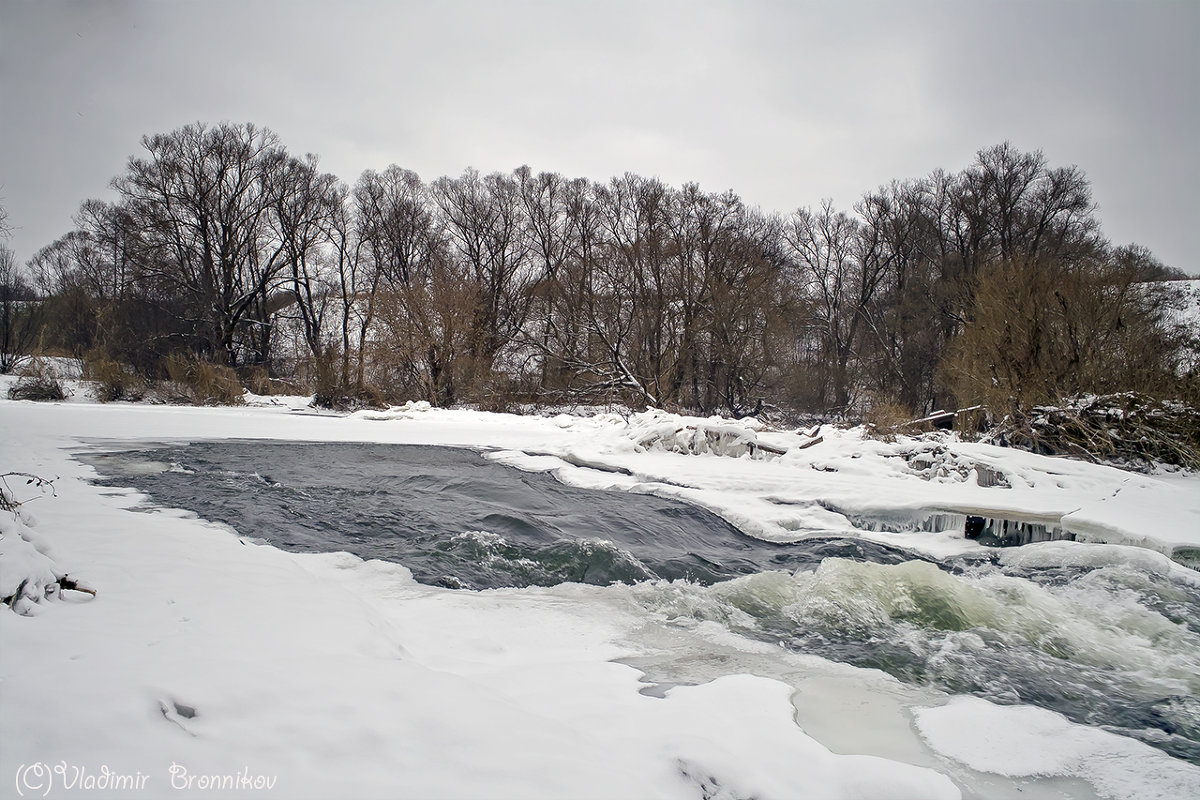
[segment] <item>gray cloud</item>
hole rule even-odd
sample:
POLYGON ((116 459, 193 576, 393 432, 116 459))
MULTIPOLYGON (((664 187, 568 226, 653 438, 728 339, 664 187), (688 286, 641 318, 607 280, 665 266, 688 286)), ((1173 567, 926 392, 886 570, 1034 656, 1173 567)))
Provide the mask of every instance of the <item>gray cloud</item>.
POLYGON ((1091 178, 1106 232, 1115 241, 1144 243, 1170 264, 1200 272, 1200 205, 1189 183, 1200 171, 1200 96, 1196 91, 1200 6, 1183 2, 705 2, 319 2, 315 0, 114 0, 110 2, 7 0, 0 7, 0 190, 16 231, 12 243, 22 259, 67 230, 79 201, 104 193, 144 134, 170 130, 190 121, 250 121, 275 129, 293 151, 318 153, 325 167, 351 183, 363 169, 398 163, 431 178, 471 166, 487 171, 522 165, 600 179, 629 170, 717 190, 733 188, 750 202, 781 211, 831 198, 843 207, 882 182, 966 166, 977 149, 1006 139, 1025 149, 1043 148, 1052 164, 1079 164, 1091 178))

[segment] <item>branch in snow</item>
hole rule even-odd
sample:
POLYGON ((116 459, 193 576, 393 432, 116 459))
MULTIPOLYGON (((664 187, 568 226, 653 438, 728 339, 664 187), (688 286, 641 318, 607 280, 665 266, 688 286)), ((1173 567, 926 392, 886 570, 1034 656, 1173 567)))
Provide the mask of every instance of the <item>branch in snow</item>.
POLYGON ((8 487, 8 478, 21 477, 26 479, 25 485, 54 492, 52 481, 28 473, 9 472, 0 475, 0 508, 6 513, 0 513, 0 601, 19 614, 27 616, 35 614, 42 603, 59 598, 63 591, 77 591, 96 596, 95 589, 59 570, 47 551, 45 543, 31 528, 33 522, 21 509, 22 501, 18 501, 8 487))
POLYGON ((31 473, 13 471, 0 474, 0 503, 0 510, 18 513, 18 508, 36 497, 23 501, 17 500, 15 495, 8 483, 8 478, 25 478, 23 484, 42 491, 43 495, 48 487, 52 496, 57 496, 53 483, 56 479, 47 479, 31 473))

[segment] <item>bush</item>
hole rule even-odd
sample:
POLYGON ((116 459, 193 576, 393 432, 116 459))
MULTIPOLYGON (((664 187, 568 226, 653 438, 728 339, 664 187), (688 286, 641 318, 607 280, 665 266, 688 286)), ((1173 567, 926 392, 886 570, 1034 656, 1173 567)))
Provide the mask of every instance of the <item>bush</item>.
POLYGON ((254 394, 262 396, 281 395, 300 395, 308 393, 297 381, 273 377, 267 367, 260 365, 238 368, 237 373, 242 384, 246 389, 254 394))
POLYGON ((83 378, 93 382, 93 395, 98 402, 128 401, 141 401, 147 393, 147 385, 145 380, 123 365, 112 359, 100 356, 92 356, 84 360, 83 378))
POLYGON ((960 335, 951 343, 940 366, 942 380, 961 405, 985 405, 994 416, 1030 414, 1030 408, 1057 403, 1060 398, 1087 394, 1110 395, 1134 390, 1161 397, 1180 397, 1181 366, 1186 360, 1186 338, 1165 315, 1170 297, 1163 289, 1133 283, 1136 274, 1101 261, 1034 259, 996 262, 982 268, 971 317, 960 335))
POLYGON ((8 397, 13 400, 54 401, 63 401, 66 397, 66 393, 60 381, 52 377, 34 378, 24 377, 8 389, 8 397))
POLYGON ((15 400, 48 401, 62 401, 68 396, 56 371, 40 359, 35 358, 23 370, 22 376, 8 391, 9 398, 15 400))
POLYGON ((373 386, 353 387, 342 386, 339 382, 325 383, 319 381, 313 397, 312 405, 323 408, 333 409, 345 411, 366 408, 385 408, 388 404, 382 393, 373 386))
POLYGON ((266 366, 257 365, 244 367, 237 371, 240 382, 246 389, 254 394, 266 396, 273 393, 269 370, 266 366))
POLYGON ((166 358, 164 365, 170 380, 159 390, 166 401, 196 405, 238 405, 243 403, 244 391, 235 371, 227 366, 215 364, 193 357, 176 355, 166 358))
POLYGON ((383 408, 389 405, 386 392, 369 379, 363 385, 358 385, 342 372, 340 351, 330 347, 320 357, 308 360, 307 366, 313 391, 312 406, 340 410, 352 410, 364 408, 383 408))
POLYGON ((926 430, 930 426, 905 425, 914 419, 914 414, 903 405, 893 401, 886 400, 879 402, 873 403, 865 415, 863 420, 868 436, 887 442, 894 441, 897 433, 918 433, 923 426, 926 430))
POLYGON ((536 404, 540 398, 540 386, 536 375, 512 375, 501 372, 493 372, 484 379, 473 400, 475 405, 481 410, 497 413, 513 413, 523 406, 536 404))

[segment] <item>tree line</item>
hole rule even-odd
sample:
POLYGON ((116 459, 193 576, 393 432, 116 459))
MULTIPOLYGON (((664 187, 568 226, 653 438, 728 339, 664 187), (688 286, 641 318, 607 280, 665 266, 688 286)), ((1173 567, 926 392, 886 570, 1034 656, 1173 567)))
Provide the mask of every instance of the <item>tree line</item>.
POLYGON ((610 401, 740 415, 773 406, 828 415, 851 414, 890 404, 914 414, 978 402, 1001 412, 1084 392, 1140 391, 1196 399, 1195 343, 1170 319, 1170 303, 1152 281, 1181 276, 1138 246, 1114 247, 1102 237, 1088 180, 1078 167, 1051 167, 1041 152, 1022 152, 1007 143, 981 150, 966 169, 882 185, 843 211, 828 202, 785 215, 763 213, 732 192, 714 193, 628 173, 604 183, 521 167, 509 173, 465 173, 428 182, 398 165, 364 172, 351 187, 320 169, 317 157, 291 155, 273 132, 249 124, 193 125, 142 139, 142 150, 113 181, 116 201, 84 201, 71 231, 34 255, 23 280, 11 267, 1 279, 41 312, 40 345, 155 379, 173 359, 188 358, 301 385, 328 403, 424 399, 439 405, 610 401))

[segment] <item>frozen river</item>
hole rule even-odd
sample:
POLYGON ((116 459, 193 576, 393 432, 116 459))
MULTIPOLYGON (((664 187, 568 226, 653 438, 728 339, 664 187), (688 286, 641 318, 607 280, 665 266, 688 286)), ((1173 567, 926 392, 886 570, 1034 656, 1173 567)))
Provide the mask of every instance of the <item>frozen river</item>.
MULTIPOLYGON (((566 583, 626 584, 648 612, 680 625, 715 622, 735 633, 829 659, 884 670, 905 682, 980 696, 1002 705, 1027 704, 1059 711, 1074 721, 1128 735, 1200 765, 1200 582, 1147 569, 1122 559, 1071 566, 1030 564, 1028 559, 998 557, 999 551, 939 562, 871 542, 842 538, 779 544, 751 538, 708 511, 654 495, 584 489, 563 485, 547 474, 521 472, 466 449, 404 445, 221 441, 90 456, 110 486, 135 486, 160 505, 188 509, 206 519, 229 525, 245 537, 295 551, 343 551, 405 565, 423 583, 468 590, 566 583)), ((649 677, 669 683, 680 678, 663 669, 649 677)))

